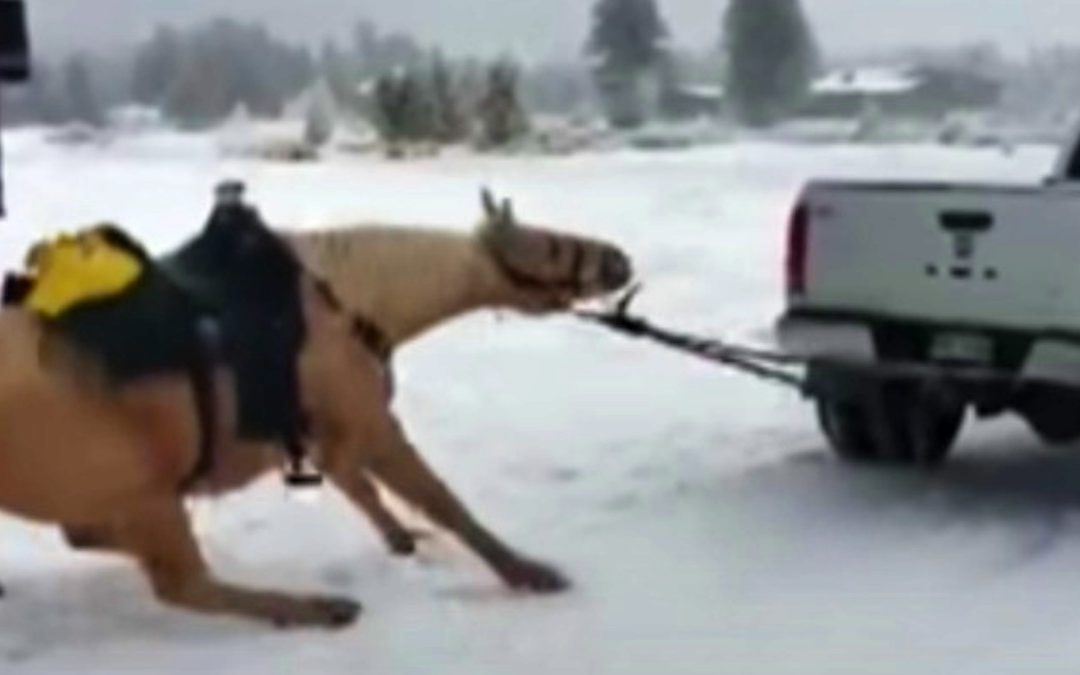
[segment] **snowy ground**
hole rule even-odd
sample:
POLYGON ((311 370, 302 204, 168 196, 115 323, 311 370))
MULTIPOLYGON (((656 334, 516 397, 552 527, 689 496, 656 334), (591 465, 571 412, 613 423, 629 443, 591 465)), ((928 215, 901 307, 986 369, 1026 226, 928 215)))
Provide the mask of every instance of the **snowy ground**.
MULTIPOLYGON (((442 536, 428 542, 416 561, 391 560, 367 524, 329 492, 312 504, 290 499, 273 480, 232 498, 194 505, 203 542, 216 570, 229 579, 284 587, 338 591, 364 600, 367 611, 358 626, 343 633, 279 633, 246 623, 174 612, 155 604, 134 569, 121 561, 67 552, 53 531, 1 519, 0 574, 10 593, 0 605, 0 673, 590 673, 791 673, 1076 672, 1080 652, 1080 456, 1042 450, 1016 424, 1003 423, 969 432, 954 464, 933 478, 851 470, 829 460, 806 405, 783 391, 561 319, 539 321, 479 315, 411 346, 400 360, 400 411, 427 457, 485 521, 517 545, 564 567, 577 584, 574 592, 549 600, 504 593, 486 571, 442 536)), ((160 247, 175 243, 199 227, 216 179, 240 175, 272 221, 300 225, 378 218, 465 228, 478 214, 477 190, 483 184, 514 197, 523 218, 617 239, 635 255, 647 289, 640 308, 672 324, 762 341, 779 306, 782 221, 802 180, 819 175, 1035 179, 1050 168, 1049 149, 947 151, 927 146, 800 148, 749 144, 665 154, 607 154, 552 160, 456 158, 401 164, 345 158, 306 167, 220 161, 207 141, 155 135, 102 150, 47 147, 32 133, 7 137, 10 218, 0 225, 0 263, 14 263, 28 241, 40 234, 105 218, 117 220, 160 247)))

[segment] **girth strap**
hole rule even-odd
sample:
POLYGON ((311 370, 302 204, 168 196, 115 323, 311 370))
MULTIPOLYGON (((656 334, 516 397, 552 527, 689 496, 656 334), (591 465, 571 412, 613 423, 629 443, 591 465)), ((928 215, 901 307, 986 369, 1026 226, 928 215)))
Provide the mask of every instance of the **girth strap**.
POLYGON ((198 320, 195 328, 197 349, 196 354, 188 368, 188 374, 191 380, 197 419, 200 435, 198 453, 195 464, 187 477, 182 481, 180 488, 182 492, 187 492, 213 471, 215 463, 218 400, 216 394, 214 372, 222 357, 222 349, 219 325, 215 319, 205 316, 198 320))

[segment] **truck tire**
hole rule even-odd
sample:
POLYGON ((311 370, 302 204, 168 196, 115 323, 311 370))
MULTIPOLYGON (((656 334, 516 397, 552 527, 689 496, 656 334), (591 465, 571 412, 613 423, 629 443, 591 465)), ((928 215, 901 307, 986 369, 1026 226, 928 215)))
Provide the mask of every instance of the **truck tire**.
POLYGON ((862 406, 854 402, 820 398, 816 402, 819 427, 828 441, 833 451, 841 460, 854 463, 868 463, 879 459, 881 455, 871 432, 872 427, 869 412, 862 406))
POLYGON ((874 405, 866 401, 819 398, 817 402, 819 424, 833 451, 841 459, 847 462, 863 464, 889 464, 930 468, 943 464, 947 459, 961 431, 965 415, 964 408, 935 405, 915 395, 911 388, 897 383, 883 387, 881 404, 876 411, 874 405))
POLYGON ((1012 403, 1014 409, 1027 423, 1041 441, 1049 445, 1061 445, 1076 442, 1080 437, 1080 417, 1077 413, 1080 408, 1080 393, 1076 389, 1039 384, 1032 384, 1024 387, 1012 403))

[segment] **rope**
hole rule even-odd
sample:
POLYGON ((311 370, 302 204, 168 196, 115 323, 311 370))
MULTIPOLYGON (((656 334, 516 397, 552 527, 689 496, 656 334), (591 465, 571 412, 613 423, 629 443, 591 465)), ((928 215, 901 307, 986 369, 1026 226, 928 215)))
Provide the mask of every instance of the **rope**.
POLYGON ((634 339, 645 339, 714 363, 778 384, 804 392, 806 383, 802 376, 789 372, 788 368, 803 365, 802 360, 786 354, 734 345, 717 339, 709 339, 660 327, 641 317, 630 313, 630 306, 641 290, 639 286, 633 288, 623 296, 611 311, 602 312, 581 310, 573 313, 578 318, 634 339))

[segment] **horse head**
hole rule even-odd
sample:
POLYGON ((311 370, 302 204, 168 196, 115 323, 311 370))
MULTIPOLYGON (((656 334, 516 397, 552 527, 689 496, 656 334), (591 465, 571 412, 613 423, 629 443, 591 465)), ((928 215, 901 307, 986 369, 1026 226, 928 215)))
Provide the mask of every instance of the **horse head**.
POLYGON ((518 310, 535 313, 565 310, 577 302, 611 294, 626 287, 633 278, 633 267, 629 256, 612 243, 520 223, 517 219, 510 199, 498 203, 487 189, 481 191, 484 216, 479 229, 479 237, 489 258, 506 283, 515 290, 518 310))

